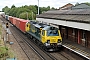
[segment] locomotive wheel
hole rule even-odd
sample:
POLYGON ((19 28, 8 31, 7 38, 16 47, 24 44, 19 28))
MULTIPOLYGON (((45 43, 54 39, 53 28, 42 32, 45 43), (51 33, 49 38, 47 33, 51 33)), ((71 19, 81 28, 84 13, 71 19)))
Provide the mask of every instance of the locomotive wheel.
POLYGON ((31 39, 34 39, 32 38, 34 37, 30 36, 31 39))

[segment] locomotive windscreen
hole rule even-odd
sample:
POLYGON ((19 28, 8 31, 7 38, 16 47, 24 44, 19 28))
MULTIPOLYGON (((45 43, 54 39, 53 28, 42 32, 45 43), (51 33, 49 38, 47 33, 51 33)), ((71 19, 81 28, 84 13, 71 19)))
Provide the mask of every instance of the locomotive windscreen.
POLYGON ((58 30, 48 30, 47 32, 47 36, 59 36, 59 34, 58 30))
POLYGON ((55 30, 55 27, 50 27, 50 30, 55 30))

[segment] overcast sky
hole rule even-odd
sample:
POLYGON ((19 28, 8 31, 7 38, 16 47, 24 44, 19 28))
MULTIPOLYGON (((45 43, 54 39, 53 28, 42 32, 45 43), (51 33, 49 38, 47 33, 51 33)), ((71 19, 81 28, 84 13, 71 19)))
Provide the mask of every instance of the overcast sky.
MULTIPOLYGON (((80 3, 89 2, 90 2, 90 0, 39 0, 39 6, 42 7, 47 7, 48 6, 58 8, 68 3, 70 3, 74 4, 78 2, 80 3)), ((27 5, 38 5, 38 0, 0 0, 0 10, 2 10, 2 8, 6 6, 11 7, 13 4, 17 7, 21 6, 24 5, 22 6, 27 5)))

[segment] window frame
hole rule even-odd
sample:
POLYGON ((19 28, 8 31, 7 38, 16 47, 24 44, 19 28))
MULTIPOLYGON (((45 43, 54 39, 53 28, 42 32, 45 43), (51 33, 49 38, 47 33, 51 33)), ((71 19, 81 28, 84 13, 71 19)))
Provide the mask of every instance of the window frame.
POLYGON ((45 36, 45 30, 42 30, 42 36, 45 36))
POLYGON ((82 31, 82 39, 86 39, 86 32, 84 31, 82 31))

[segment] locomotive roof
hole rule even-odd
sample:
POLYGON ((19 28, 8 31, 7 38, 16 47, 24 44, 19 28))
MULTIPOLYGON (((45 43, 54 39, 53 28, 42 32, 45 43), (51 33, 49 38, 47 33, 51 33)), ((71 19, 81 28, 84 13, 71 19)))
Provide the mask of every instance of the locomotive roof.
POLYGON ((43 28, 48 25, 41 23, 40 23, 36 21, 29 21, 31 22, 27 22, 34 25, 35 27, 39 28, 43 28))
POLYGON ((38 28, 43 28, 48 25, 42 23, 38 23, 33 25, 38 28))
POLYGON ((30 21, 30 23, 34 24, 38 24, 37 23, 36 21, 30 21))
POLYGON ((37 24, 34 24, 35 27, 40 28, 41 26, 37 24))
POLYGON ((47 30, 54 29, 59 29, 57 28, 52 26, 42 23, 41 23, 34 21, 30 21, 29 23, 34 25, 35 27, 39 28, 43 28, 43 30, 47 30))
POLYGON ((57 30, 58 28, 51 26, 46 26, 41 30, 57 30))

